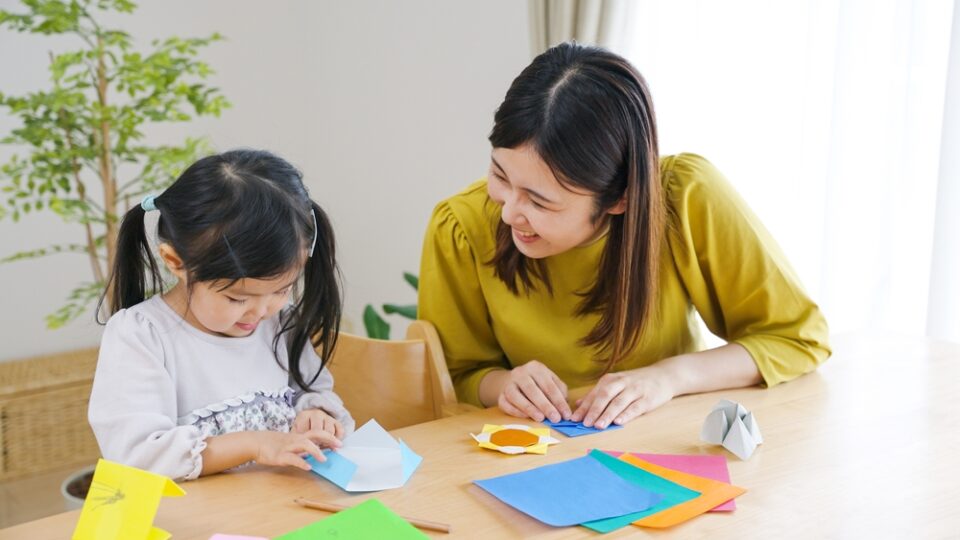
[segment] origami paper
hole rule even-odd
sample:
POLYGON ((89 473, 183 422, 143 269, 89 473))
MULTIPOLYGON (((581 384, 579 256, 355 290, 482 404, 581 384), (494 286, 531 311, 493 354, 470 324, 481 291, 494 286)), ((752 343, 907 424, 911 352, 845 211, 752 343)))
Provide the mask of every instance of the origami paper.
POLYGON ((97 463, 89 492, 84 502, 77 525, 72 536, 73 540, 91 540, 109 538, 137 540, 164 540, 171 537, 169 533, 151 526, 162 496, 183 496, 185 491, 168 477, 102 459, 97 463))
POLYGON ((747 491, 740 487, 711 479, 689 474, 652 464, 628 454, 623 454, 619 459, 676 483, 687 488, 700 492, 700 496, 639 520, 633 522, 634 525, 655 528, 664 528, 676 525, 708 511, 721 503, 743 494, 747 491))
POLYGON ((593 450, 589 454, 622 478, 662 496, 661 501, 651 508, 642 511, 595 521, 586 522, 581 525, 601 533, 607 533, 629 525, 635 521, 698 497, 700 493, 658 476, 601 451, 593 450))
POLYGON ((560 443, 557 439, 549 436, 549 428, 534 428, 524 425, 513 424, 503 425, 495 425, 485 424, 480 435, 470 434, 478 443, 480 447, 499 451, 508 454, 520 454, 524 453, 545 454, 549 445, 560 443))
POLYGON ((645 510, 657 504, 661 496, 623 479, 590 455, 499 477, 475 481, 474 483, 503 502, 544 523, 554 526, 568 526, 645 510))
POLYGON ((590 427, 584 426, 582 422, 574 422, 570 420, 562 420, 559 422, 553 422, 544 419, 543 424, 547 425, 569 437, 574 437, 593 434, 622 428, 623 426, 616 424, 610 424, 606 429, 599 429, 595 427, 590 427))
MULTIPOLYGON (((631 452, 630 454, 648 462, 671 469, 731 484, 726 457, 719 455, 703 455, 653 454, 637 453, 631 452)), ((710 512, 719 512, 732 511, 736 509, 735 500, 732 499, 710 510, 710 512)), ((612 455, 619 456, 621 452, 607 452, 612 455)))
POLYGON ((308 455, 306 459, 315 473, 326 478, 346 491, 376 491, 399 487, 405 484, 422 461, 421 457, 414 452, 402 441, 397 441, 374 420, 370 421, 343 440, 343 445, 336 451, 329 450, 323 451, 327 461, 319 462, 308 455))
POLYGON ((762 438, 759 428, 752 414, 740 404, 727 400, 721 400, 714 407, 703 424, 700 437, 704 441, 714 444, 720 444, 743 460, 749 459, 758 444, 762 444, 762 438))
POLYGON ((312 540, 325 539, 380 540, 387 538, 394 540, 414 540, 427 539, 428 537, 376 499, 368 500, 297 530, 278 537, 274 540, 312 540))

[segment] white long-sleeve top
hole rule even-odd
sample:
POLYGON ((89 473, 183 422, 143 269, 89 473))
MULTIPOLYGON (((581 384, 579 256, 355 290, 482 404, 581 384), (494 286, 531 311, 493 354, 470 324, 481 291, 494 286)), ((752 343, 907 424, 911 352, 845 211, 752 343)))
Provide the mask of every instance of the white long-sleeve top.
MULTIPOLYGON (((236 338, 211 335, 191 326, 158 295, 139 304, 117 312, 108 321, 102 340, 88 412, 88 417, 103 455, 107 459, 179 479, 197 478, 202 470, 202 453, 208 437, 236 431, 255 430, 289 431, 296 413, 306 409, 319 408, 336 418, 349 434, 354 428, 354 421, 333 389, 333 379, 326 367, 311 387, 312 392, 304 392, 297 387, 287 371, 287 347, 284 335, 279 344, 279 364, 273 350, 273 340, 279 328, 279 315, 262 321, 251 336, 236 338)), ((320 365, 320 358, 308 343, 301 356, 301 370, 307 382, 320 365)))

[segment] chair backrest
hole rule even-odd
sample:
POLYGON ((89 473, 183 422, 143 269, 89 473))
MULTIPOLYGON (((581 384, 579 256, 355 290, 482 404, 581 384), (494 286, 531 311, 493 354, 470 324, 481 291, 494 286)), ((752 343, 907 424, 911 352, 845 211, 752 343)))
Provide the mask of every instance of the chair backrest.
POLYGON ((340 333, 329 367, 334 379, 334 389, 341 398, 359 426, 372 418, 388 430, 441 418, 448 407, 456 407, 457 401, 436 330, 429 322, 417 320, 410 324, 405 340, 380 340, 340 333))

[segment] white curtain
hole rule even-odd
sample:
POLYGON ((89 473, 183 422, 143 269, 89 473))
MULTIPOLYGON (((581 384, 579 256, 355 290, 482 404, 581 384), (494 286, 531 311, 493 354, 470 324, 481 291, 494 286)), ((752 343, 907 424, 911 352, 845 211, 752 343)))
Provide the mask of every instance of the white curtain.
POLYGON ((625 31, 630 23, 628 0, 528 0, 530 23, 531 49, 532 56, 536 56, 548 48, 564 41, 575 40, 580 43, 599 45, 614 49, 622 48, 625 31))
POLYGON ((950 51, 952 19, 959 17, 952 0, 821 0, 782 2, 759 0, 696 1, 696 0, 638 1, 630 15, 628 36, 617 50, 632 60, 651 85, 661 131, 661 149, 665 154, 686 151, 701 153, 722 169, 780 242, 815 299, 821 304, 835 333, 868 329, 936 337, 960 342, 960 254, 960 101, 959 24, 953 24, 953 55, 950 51))

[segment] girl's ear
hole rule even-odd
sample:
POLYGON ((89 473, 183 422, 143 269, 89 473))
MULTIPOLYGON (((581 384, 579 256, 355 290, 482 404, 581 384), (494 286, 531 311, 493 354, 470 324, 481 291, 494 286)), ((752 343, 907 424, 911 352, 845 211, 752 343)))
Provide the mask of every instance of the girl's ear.
POLYGON ((626 202, 625 198, 620 198, 607 212, 608 214, 613 215, 618 215, 623 214, 626 210, 626 202))
POLYGON ((171 273, 181 281, 187 281, 186 271, 182 260, 173 247, 167 243, 161 243, 158 247, 159 254, 164 263, 171 273))

